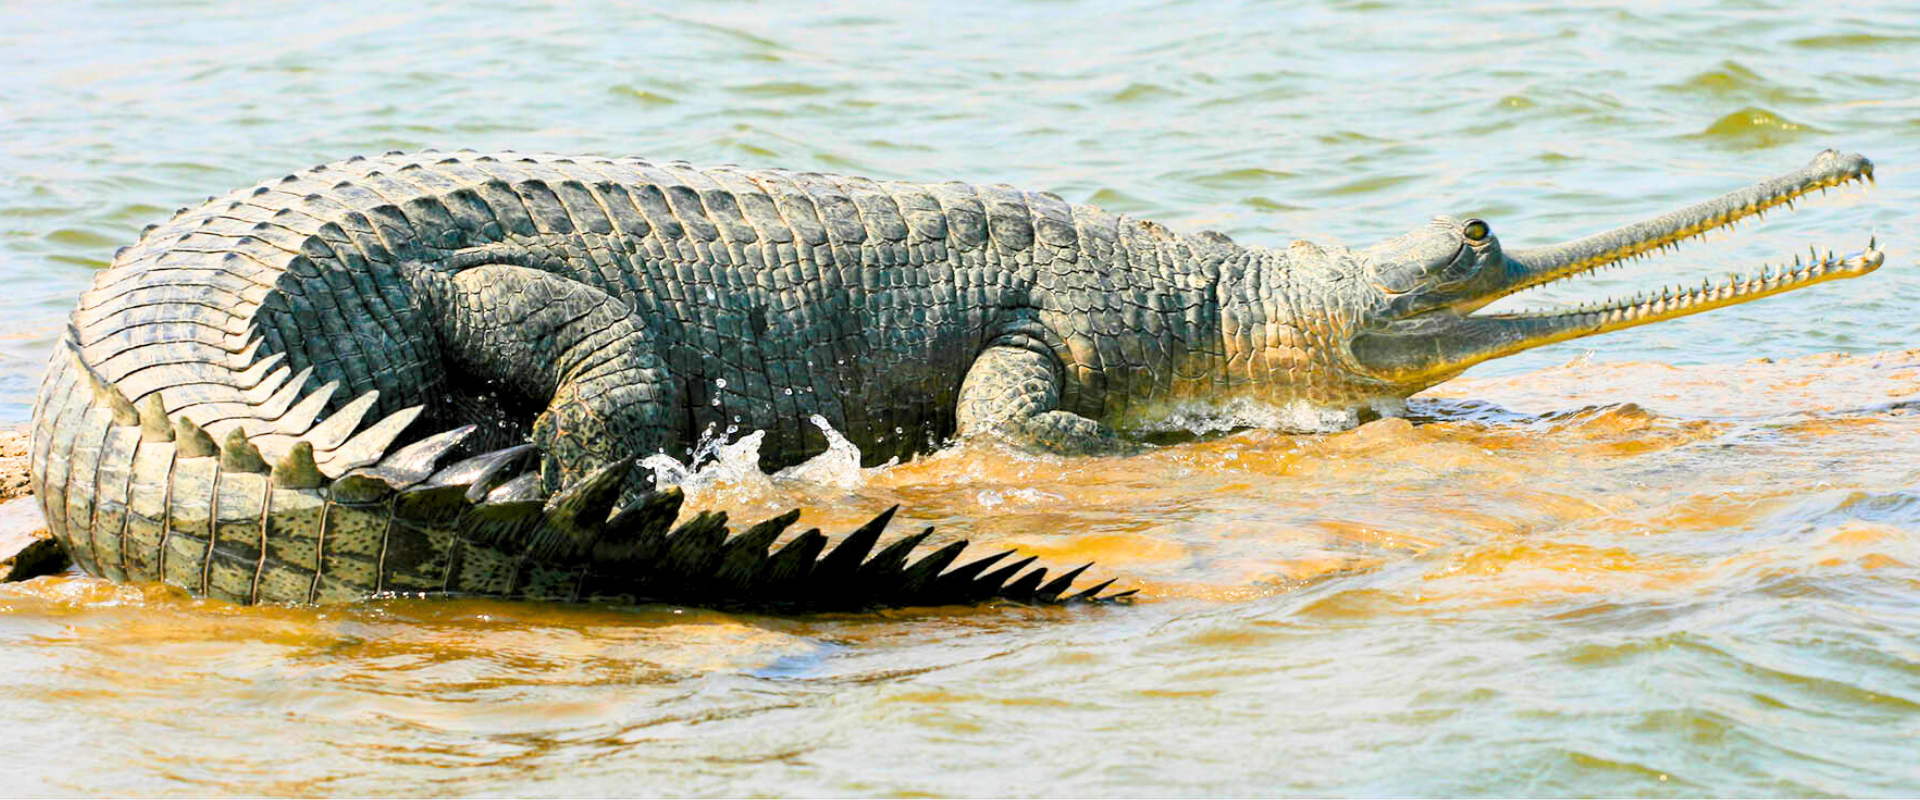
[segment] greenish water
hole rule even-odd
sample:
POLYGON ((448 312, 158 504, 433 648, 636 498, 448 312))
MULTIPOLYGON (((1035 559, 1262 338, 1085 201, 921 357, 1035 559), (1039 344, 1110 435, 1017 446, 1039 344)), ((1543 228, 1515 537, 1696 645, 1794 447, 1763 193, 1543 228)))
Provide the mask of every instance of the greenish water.
POLYGON ((138 229, 212 193, 356 153, 431 147, 622 154, 846 172, 887 179, 1009 182, 1187 229, 1216 228, 1246 243, 1368 245, 1442 213, 1485 217, 1509 247, 1556 241, 1653 214, 1800 166, 1825 146, 1874 158, 1879 185, 1843 190, 1680 252, 1508 302, 1548 306, 1775 264, 1810 245, 1851 252, 1878 236, 1888 261, 1871 277, 1497 361, 1414 405, 1422 424, 1316 437, 1247 432, 1128 459, 1066 460, 954 452, 836 484, 737 482, 695 497, 749 518, 796 503, 840 523, 900 501, 907 519, 1061 558, 1097 558, 1147 599, 1133 608, 1062 612, 997 609, 786 621, 670 609, 574 609, 477 603, 401 603, 353 609, 236 609, 69 576, 0 592, 0 761, 8 794, 754 794, 1915 795, 1920 779, 1920 355, 1920 279, 1913 268, 1920 223, 1920 15, 1907 3, 1436 4, 992 1, 956 5, 891 2, 611 5, 592 3, 10 3, 0 13, 0 424, 22 423, 71 301, 138 229))

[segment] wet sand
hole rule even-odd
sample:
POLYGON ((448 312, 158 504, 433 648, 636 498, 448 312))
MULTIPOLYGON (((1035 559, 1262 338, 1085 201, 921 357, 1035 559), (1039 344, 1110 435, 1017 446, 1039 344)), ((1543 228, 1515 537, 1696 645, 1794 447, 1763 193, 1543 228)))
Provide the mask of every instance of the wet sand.
POLYGON ((24 428, 0 432, 0 502, 30 494, 27 474, 30 438, 24 428))

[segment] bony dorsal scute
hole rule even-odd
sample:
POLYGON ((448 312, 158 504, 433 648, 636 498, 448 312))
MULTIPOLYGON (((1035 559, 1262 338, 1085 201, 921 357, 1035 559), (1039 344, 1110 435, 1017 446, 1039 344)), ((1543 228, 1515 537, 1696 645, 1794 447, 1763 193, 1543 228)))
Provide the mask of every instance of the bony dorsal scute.
POLYGON ((87 364, 76 344, 78 334, 70 328, 69 354, 74 362, 79 366, 90 387, 95 403, 109 410, 115 424, 126 426, 138 424, 139 416, 131 401, 111 383, 87 364))
POLYGON ((571 531, 596 531, 602 528, 620 494, 627 476, 636 461, 630 456, 603 465, 550 498, 544 509, 548 522, 556 527, 571 531))
POLYGON ((219 454, 219 449, 211 436, 197 424, 183 415, 174 418, 174 438, 177 450, 177 455, 181 458, 190 458, 211 457, 219 454))
POLYGON ((138 406, 138 413, 141 432, 141 441, 146 442, 174 442, 174 432, 172 423, 167 416, 164 403, 159 393, 155 392, 147 395, 138 406))
POLYGON ((268 473, 269 468, 257 447, 248 441, 243 429, 237 427, 230 431, 221 448, 221 469, 231 472, 268 473))
POLYGON ((326 480, 318 468, 314 455, 313 443, 302 440, 295 442, 285 455, 274 464, 271 475, 275 486, 287 489, 316 489, 325 484, 326 480))

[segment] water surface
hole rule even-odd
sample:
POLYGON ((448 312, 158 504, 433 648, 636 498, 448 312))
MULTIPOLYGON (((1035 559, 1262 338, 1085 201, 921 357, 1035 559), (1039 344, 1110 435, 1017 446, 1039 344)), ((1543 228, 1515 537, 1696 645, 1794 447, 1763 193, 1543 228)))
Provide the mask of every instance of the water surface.
POLYGON ((245 609, 71 575, 0 588, 0 763, 19 794, 1902 795, 1920 787, 1920 314, 1913 245, 1920 240, 1920 21, 1901 3, 1484 4, 987 1, 955 6, 880 1, 826 4, 327 3, 301 9, 242 3, 10 4, 0 33, 0 270, 0 424, 21 424, 72 299, 141 227, 209 194, 359 152, 432 147, 607 153, 849 172, 885 179, 1004 181, 1251 243, 1371 244, 1443 213, 1486 217, 1509 246, 1551 242, 1646 216, 1794 168, 1828 145, 1873 157, 1879 178, 1662 257, 1504 303, 1549 306, 1774 264, 1809 246, 1853 251, 1877 234, 1888 264, 1868 278, 1502 360, 1414 400, 1409 417, 1338 434, 1212 433, 1126 459, 1060 459, 964 449, 877 471, 824 470, 798 481, 709 466, 692 498, 749 521, 799 504, 814 524, 840 531, 897 502, 905 522, 1102 570, 1143 591, 1131 608, 945 609, 793 619, 676 609, 402 601, 333 609, 245 609))

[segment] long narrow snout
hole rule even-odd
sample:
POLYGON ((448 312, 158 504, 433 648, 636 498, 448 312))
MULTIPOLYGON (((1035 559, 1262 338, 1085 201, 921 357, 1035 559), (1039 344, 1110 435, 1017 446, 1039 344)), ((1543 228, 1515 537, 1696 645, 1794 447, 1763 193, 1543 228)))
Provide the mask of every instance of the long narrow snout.
POLYGON ((1575 275, 1657 249, 1669 247, 1692 236, 1698 236, 1784 204, 1789 205, 1808 193, 1854 181, 1872 179, 1873 165, 1866 157, 1826 150, 1800 169, 1708 201, 1691 205, 1654 218, 1560 244, 1507 251, 1510 284, 1495 298, 1575 275))
POLYGON ((1487 295, 1449 309, 1399 320, 1381 330, 1360 334, 1351 345, 1356 358, 1383 377, 1413 385, 1433 385, 1480 362, 1552 343, 1659 322, 1752 301, 1824 282, 1868 274, 1882 265, 1885 257, 1874 242, 1861 251, 1839 257, 1831 253, 1782 267, 1692 287, 1672 287, 1660 293, 1588 304, 1567 311, 1502 314, 1463 314, 1505 296, 1540 285, 1573 277, 1719 229, 1823 189, 1872 179, 1873 164, 1865 157, 1827 150, 1799 170, 1644 221, 1556 245, 1508 250, 1505 259, 1506 280, 1487 295))

